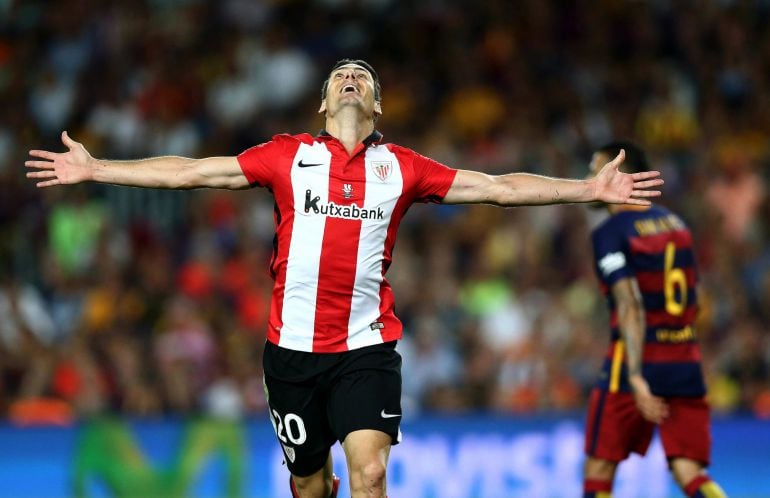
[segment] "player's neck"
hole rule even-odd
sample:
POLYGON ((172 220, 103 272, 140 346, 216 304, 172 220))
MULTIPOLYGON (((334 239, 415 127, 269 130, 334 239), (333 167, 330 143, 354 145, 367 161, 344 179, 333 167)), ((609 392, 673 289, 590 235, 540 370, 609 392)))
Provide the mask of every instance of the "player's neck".
POLYGON ((370 117, 366 117, 354 107, 344 107, 332 116, 327 115, 326 122, 326 131, 341 142, 349 154, 353 154, 357 146, 373 133, 374 129, 374 121, 370 117))

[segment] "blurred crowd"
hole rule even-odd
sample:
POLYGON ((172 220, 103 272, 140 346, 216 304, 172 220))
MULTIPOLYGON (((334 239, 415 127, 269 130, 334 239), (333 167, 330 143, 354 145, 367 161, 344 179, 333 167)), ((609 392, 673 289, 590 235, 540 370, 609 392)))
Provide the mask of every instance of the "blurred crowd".
MULTIPOLYGON (((161 155, 234 155, 279 133, 318 132, 324 123, 317 113, 321 83, 332 64, 342 57, 364 57, 378 70, 383 86, 383 117, 377 125, 386 138, 452 166, 494 173, 521 171, 569 177, 585 177, 592 148, 617 137, 640 142, 666 180, 662 203, 680 213, 693 229, 701 273, 699 332, 712 405, 718 412, 750 412, 770 418, 770 202, 766 186, 770 168, 770 1, 756 0, 558 2, 554 1, 244 0, 0 0, 0 414, 21 423, 60 422, 107 411, 139 416, 208 413, 232 418, 265 412, 260 362, 272 284, 267 269, 273 241, 272 197, 264 190, 168 192, 89 184, 40 190, 24 177, 28 149, 62 150, 59 134, 64 128, 96 157, 124 159, 161 155)), ((589 232, 605 213, 577 205, 507 209, 432 205, 414 207, 402 224, 389 277, 406 334, 399 347, 404 358, 404 405, 407 413, 491 410, 508 414, 582 409, 610 340, 605 307, 594 274, 589 232)))

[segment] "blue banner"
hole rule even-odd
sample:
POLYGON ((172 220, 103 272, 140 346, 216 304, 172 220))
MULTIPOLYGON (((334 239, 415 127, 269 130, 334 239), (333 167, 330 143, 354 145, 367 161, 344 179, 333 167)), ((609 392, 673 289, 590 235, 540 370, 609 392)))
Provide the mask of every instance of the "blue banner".
MULTIPOLYGON (((268 418, 238 424, 220 421, 134 421, 112 420, 108 423, 85 423, 73 428, 20 428, 0 424, 0 498, 146 496, 150 488, 165 496, 279 498, 287 497, 288 472, 268 418)), ((524 497, 573 498, 581 496, 581 474, 583 438, 582 418, 549 416, 528 418, 458 417, 422 418, 402 423, 403 442, 391 451, 387 494, 392 498, 512 498, 524 497)), ((731 498, 770 497, 770 422, 747 418, 719 418, 713 421, 713 453, 711 475, 721 484, 731 498)), ((668 473, 662 448, 657 437, 645 458, 633 457, 621 465, 614 495, 619 498, 665 498, 682 496, 668 473)), ((343 477, 342 496, 349 496, 342 451, 339 445, 334 448, 335 472, 343 477)))

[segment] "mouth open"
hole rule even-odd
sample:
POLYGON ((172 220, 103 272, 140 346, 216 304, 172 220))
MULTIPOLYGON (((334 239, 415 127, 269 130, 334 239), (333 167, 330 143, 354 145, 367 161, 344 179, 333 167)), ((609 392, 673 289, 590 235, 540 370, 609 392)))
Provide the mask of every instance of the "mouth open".
POLYGON ((346 85, 342 88, 340 93, 344 94, 349 93, 358 93, 358 89, 353 85, 346 85))

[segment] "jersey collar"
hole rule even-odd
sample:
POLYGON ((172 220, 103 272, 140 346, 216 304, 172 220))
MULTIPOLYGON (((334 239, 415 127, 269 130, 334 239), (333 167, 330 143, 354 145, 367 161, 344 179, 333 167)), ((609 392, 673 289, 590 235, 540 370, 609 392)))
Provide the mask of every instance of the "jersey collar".
MULTIPOLYGON (((364 147, 368 147, 372 145, 379 144, 384 136, 378 131, 374 130, 368 137, 363 140, 364 147)), ((335 138, 324 129, 319 131, 317 137, 326 137, 335 138)))

